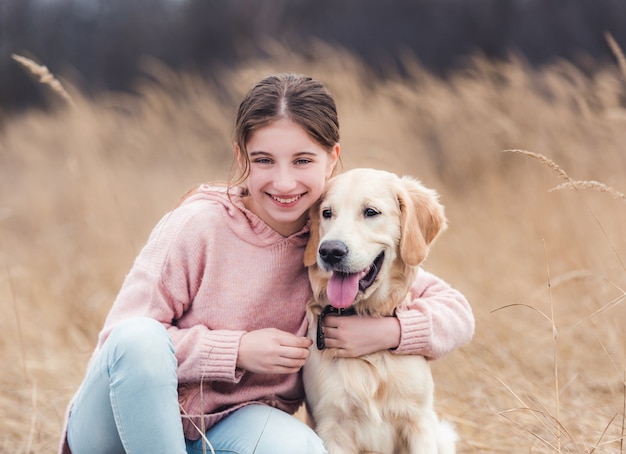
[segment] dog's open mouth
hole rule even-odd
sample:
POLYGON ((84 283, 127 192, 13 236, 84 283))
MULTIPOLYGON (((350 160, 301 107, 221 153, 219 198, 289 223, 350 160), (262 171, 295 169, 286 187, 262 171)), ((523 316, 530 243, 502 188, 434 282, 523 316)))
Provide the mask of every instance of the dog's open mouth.
POLYGON ((369 267, 362 271, 355 273, 344 273, 337 271, 333 272, 327 286, 327 294, 330 304, 337 309, 349 307, 354 301, 359 291, 363 292, 367 290, 374 282, 382 265, 384 258, 384 252, 382 252, 369 267))

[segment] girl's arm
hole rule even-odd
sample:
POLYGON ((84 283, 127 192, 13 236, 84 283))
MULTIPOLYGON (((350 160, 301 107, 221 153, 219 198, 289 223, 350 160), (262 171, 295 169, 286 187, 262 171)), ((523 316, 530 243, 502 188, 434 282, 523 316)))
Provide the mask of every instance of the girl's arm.
POLYGON ((458 291, 434 275, 420 268, 416 280, 411 288, 411 300, 398 308, 395 317, 378 318, 362 316, 329 316, 324 319, 326 346, 338 348, 338 356, 347 357, 354 357, 390 348, 395 354, 410 354, 421 355, 431 359, 438 359, 470 341, 474 333, 475 323, 471 308, 466 298, 458 291))
POLYGON ((411 288, 412 300, 407 304, 402 306, 395 312, 401 328, 401 335, 399 344, 394 351, 399 354, 416 354, 424 356, 430 359, 438 359, 469 342, 473 336, 475 328, 475 322, 472 310, 465 296, 438 277, 420 268, 416 281, 411 288))
POLYGON ((210 380, 238 382, 244 372, 236 367, 239 343, 245 331, 211 330, 201 324, 185 329, 179 328, 176 323, 190 307, 202 279, 203 268, 203 255, 206 251, 202 238, 206 237, 207 221, 198 207, 206 209, 206 205, 193 203, 181 206, 165 216, 153 230, 147 243, 137 257, 121 288, 109 313, 99 337, 99 346, 105 341, 113 327, 120 321, 132 317, 150 317, 160 322, 166 327, 173 342, 178 363, 178 374, 180 383, 210 380))

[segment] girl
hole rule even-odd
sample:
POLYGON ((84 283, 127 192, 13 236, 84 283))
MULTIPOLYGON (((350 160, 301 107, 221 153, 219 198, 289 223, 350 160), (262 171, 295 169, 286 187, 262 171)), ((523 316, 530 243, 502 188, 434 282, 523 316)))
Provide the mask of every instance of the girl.
MULTIPOLYGON (((265 78, 252 88, 238 108, 235 133, 235 152, 240 176, 225 188, 202 185, 157 224, 130 271, 105 322, 82 384, 71 403, 60 449, 61 453, 155 453, 176 454, 210 452, 207 440, 216 452, 248 453, 325 453, 323 443, 307 425, 292 416, 305 398, 299 372, 309 354, 310 339, 306 338, 305 304, 311 293, 302 253, 308 238, 308 210, 321 195, 326 180, 333 175, 340 153, 338 119, 334 100, 322 84, 306 76, 279 74, 265 78)), ((399 354, 419 354, 435 359, 468 342, 474 332, 474 317, 464 296, 424 270, 414 285, 415 300, 394 317, 379 319, 363 317, 327 317, 327 346, 341 348, 341 356, 356 356, 392 347, 399 354)))

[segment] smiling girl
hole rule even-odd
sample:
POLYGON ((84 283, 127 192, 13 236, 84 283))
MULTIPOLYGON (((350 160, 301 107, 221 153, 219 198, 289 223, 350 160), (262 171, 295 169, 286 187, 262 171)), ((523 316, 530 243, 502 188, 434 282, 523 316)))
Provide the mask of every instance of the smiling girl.
MULTIPOLYGON (((253 87, 239 106, 235 131, 235 154, 240 174, 227 188, 202 184, 157 224, 125 280, 105 322, 82 384, 69 406, 60 453, 158 453, 175 454, 209 452, 208 441, 216 452, 251 453, 326 453, 323 443, 308 426, 292 415, 305 399, 300 370, 307 358, 312 341, 306 337, 305 305, 312 293, 302 258, 309 233, 308 210, 322 193, 326 180, 333 175, 340 153, 338 120, 334 100, 321 83, 304 75, 282 74, 268 76, 253 87)), ((415 354, 437 358, 468 342, 474 332, 474 318, 465 297, 428 272, 419 274, 415 300, 395 317, 376 319, 365 317, 329 317, 329 345, 340 349, 348 357, 389 348, 400 354, 415 354)))

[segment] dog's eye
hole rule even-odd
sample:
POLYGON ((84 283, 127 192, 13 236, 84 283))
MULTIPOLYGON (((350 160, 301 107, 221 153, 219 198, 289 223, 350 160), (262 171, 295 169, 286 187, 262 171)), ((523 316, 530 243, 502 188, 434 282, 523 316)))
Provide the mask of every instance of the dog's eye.
POLYGON ((381 213, 376 210, 372 208, 366 208, 363 213, 365 217, 373 217, 378 215, 381 213))
POLYGON ((324 219, 330 219, 332 216, 332 210, 330 209, 323 209, 321 213, 321 214, 324 219))

